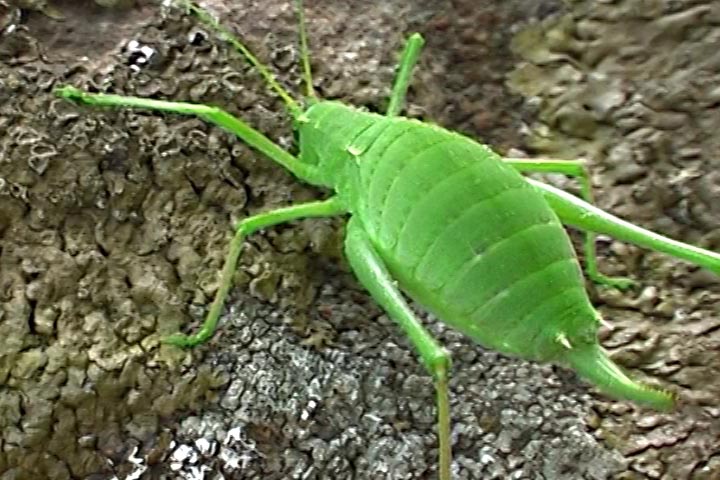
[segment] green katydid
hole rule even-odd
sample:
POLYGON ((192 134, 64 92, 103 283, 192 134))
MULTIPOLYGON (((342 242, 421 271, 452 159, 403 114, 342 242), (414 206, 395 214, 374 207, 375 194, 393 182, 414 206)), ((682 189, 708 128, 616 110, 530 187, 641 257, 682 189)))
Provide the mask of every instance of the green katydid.
POLYGON ((296 0, 299 18, 302 61, 307 94, 305 109, 299 105, 255 56, 205 11, 186 1, 187 9, 223 36, 258 70, 272 90, 282 98, 294 122, 299 141, 299 157, 291 155, 245 122, 214 106, 91 93, 67 86, 56 89, 59 96, 88 105, 140 108, 197 116, 227 130, 304 181, 336 192, 329 199, 288 206, 239 221, 222 271, 220 286, 200 331, 192 335, 172 335, 165 342, 187 348, 205 342, 215 331, 245 238, 259 230, 301 218, 349 215, 344 253, 357 278, 409 338, 436 383, 440 480, 449 480, 451 469, 450 419, 448 384, 450 357, 419 322, 403 296, 403 291, 444 321, 482 345, 517 357, 567 364, 606 393, 660 409, 672 407, 674 394, 639 384, 626 376, 608 357, 597 341, 597 328, 603 320, 590 303, 585 290, 582 272, 562 223, 587 231, 584 244, 588 276, 594 281, 622 288, 629 286, 628 279, 610 278, 598 272, 594 246, 594 234, 602 233, 692 262, 720 274, 720 254, 672 240, 626 222, 591 205, 590 181, 580 161, 504 158, 473 139, 434 125, 398 116, 424 39, 418 34, 411 35, 406 43, 385 116, 336 102, 317 99, 313 91, 301 0, 296 0), (520 172, 557 172, 579 178, 584 200, 523 176, 520 172))

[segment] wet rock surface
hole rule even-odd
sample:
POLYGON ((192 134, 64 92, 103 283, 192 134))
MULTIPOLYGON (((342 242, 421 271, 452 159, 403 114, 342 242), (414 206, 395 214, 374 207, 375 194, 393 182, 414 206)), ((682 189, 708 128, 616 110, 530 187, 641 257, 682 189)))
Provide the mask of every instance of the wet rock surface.
MULTIPOLYGON (((189 353, 158 344, 161 336, 199 324, 215 291, 233 219, 323 195, 299 183, 229 135, 196 119, 136 111, 82 108, 54 99, 52 85, 66 83, 95 90, 222 105, 289 148, 292 137, 281 102, 273 98, 243 60, 189 17, 142 2, 132 8, 105 10, 89 2, 59 3, 67 20, 57 23, 36 11, 0 39, 0 194, 0 471, 3 478, 433 478, 436 464, 433 386, 400 332, 365 295, 341 260, 342 220, 301 221, 253 236, 243 251, 234 294, 217 335, 207 344, 189 353)), ((697 404, 670 415, 659 415, 595 397, 572 375, 553 367, 528 364, 487 352, 432 321, 431 330, 453 352, 452 391, 456 478, 713 478, 717 452, 717 390, 707 378, 717 378, 717 282, 674 262, 612 244, 608 268, 626 268, 651 287, 635 294, 598 293, 605 315, 620 327, 605 339, 625 365, 676 385, 697 404)), ((503 150, 522 144, 517 130, 526 108, 502 86, 515 61, 509 51, 510 39, 521 24, 558 11, 557 3, 515 0, 479 8, 471 2, 379 2, 370 9, 338 2, 308 2, 306 13, 317 88, 322 95, 382 111, 404 34, 419 29, 429 40, 410 95, 409 113, 474 135, 503 150)), ((299 93, 294 11, 289 1, 208 2, 225 23, 241 31, 261 59, 270 59, 284 83, 299 93)), ((597 132, 576 137, 565 132, 556 152, 590 155, 597 168, 598 202, 606 208, 634 198, 628 184, 614 181, 601 150, 586 150, 597 132)), ((620 209, 620 213, 684 239, 711 242, 717 225, 680 222, 663 206, 650 218, 620 209)), ((688 208, 712 208, 686 173, 672 184, 660 173, 636 177, 638 186, 677 185, 688 208)), ((712 117, 709 113, 694 141, 697 169, 710 173, 712 117)), ((627 138, 601 122, 607 142, 627 138)), ((579 3, 574 21, 593 15, 579 3)), ((623 103, 609 94, 603 106, 623 103)), ((693 122, 680 123, 689 139, 693 122)), ((632 154, 642 150, 633 142, 625 147, 632 154)), ((586 89, 580 74, 573 88, 586 89)), ((562 105, 575 109, 571 95, 562 105)), ((542 151, 530 136, 529 147, 542 151)))

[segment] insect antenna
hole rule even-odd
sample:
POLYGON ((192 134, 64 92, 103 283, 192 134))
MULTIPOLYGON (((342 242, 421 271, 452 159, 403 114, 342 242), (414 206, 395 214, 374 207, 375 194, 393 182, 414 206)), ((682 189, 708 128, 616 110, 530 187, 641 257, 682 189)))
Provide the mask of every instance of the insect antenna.
POLYGON ((298 14, 299 31, 301 55, 303 70, 303 76, 306 87, 306 96, 310 98, 316 98, 316 94, 313 87, 312 76, 309 56, 309 52, 303 5, 303 0, 296 0, 296 7, 298 14))
MULTIPOLYGON (((221 38, 229 43, 258 71, 265 81, 268 86, 279 95, 285 104, 288 111, 296 119, 301 117, 303 112, 297 101, 281 86, 274 76, 264 64, 259 61, 247 47, 215 18, 208 12, 188 0, 181 0, 182 5, 202 22, 216 32, 221 38)), ((299 1, 300 7, 303 2, 299 1)), ((309 63, 308 65, 308 76, 309 74, 309 63)), ((301 38, 304 36, 301 31, 301 38)))

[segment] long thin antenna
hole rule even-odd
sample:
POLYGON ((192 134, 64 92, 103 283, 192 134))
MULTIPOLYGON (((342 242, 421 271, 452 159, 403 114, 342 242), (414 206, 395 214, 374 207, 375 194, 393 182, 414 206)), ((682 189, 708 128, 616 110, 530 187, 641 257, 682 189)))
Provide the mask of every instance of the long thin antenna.
POLYGON ((303 74, 306 87, 306 95, 313 98, 317 96, 313 87, 312 76, 309 57, 309 52, 305 22, 303 3, 303 0, 296 0, 296 7, 298 12, 299 34, 300 38, 301 56, 303 67, 303 74))
POLYGON ((188 0, 182 0, 182 4, 203 23, 210 27, 240 52, 245 58, 261 75, 269 86, 281 97, 290 113, 295 118, 299 118, 302 114, 302 110, 298 104, 292 97, 277 81, 274 76, 252 53, 249 49, 228 30, 224 27, 208 12, 194 4, 188 0))

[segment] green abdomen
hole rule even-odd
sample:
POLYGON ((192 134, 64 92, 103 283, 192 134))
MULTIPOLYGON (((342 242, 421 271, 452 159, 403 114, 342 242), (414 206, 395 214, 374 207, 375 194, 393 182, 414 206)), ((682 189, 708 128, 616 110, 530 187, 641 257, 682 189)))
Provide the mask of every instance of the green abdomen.
POLYGON ((577 259, 563 227, 540 193, 488 148, 459 135, 417 122, 395 120, 385 127, 372 127, 378 134, 360 157, 360 187, 364 199, 358 212, 372 240, 403 289, 441 319, 482 344, 509 353, 534 358, 538 335, 590 308, 577 259))

